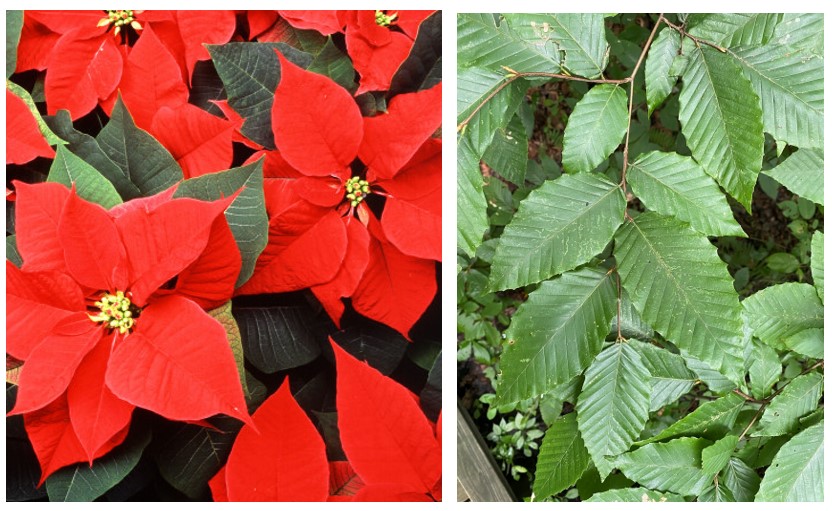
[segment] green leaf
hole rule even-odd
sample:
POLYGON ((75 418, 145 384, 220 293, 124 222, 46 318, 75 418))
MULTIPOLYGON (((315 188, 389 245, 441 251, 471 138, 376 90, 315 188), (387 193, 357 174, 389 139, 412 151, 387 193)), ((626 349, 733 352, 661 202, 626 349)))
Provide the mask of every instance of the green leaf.
POLYGON ((98 171, 83 160, 76 156, 63 146, 59 145, 48 175, 47 181, 61 183, 70 189, 74 183, 78 195, 84 199, 99 204, 107 210, 123 201, 112 184, 98 171))
POLYGON ((594 174, 565 175, 558 179, 544 183, 521 202, 518 211, 500 238, 492 264, 491 276, 491 287, 496 290, 515 288, 546 279, 585 263, 602 251, 622 221, 626 204, 623 194, 618 186, 604 177, 594 174))
POLYGON ((739 13, 719 13, 717 14, 692 14, 688 21, 689 33, 696 36, 721 45, 733 47, 745 45, 760 45, 765 44, 774 36, 775 30, 784 15, 780 14, 756 13, 751 14, 739 13))
POLYGON ((57 135, 66 141, 66 148, 86 162, 111 182, 123 200, 127 200, 143 196, 141 190, 133 183, 129 179, 122 170, 104 151, 95 138, 74 128, 68 110, 59 110, 55 116, 48 116, 45 120, 47 124, 57 135))
POLYGON ((497 26, 494 15, 481 13, 465 14, 459 13, 457 17, 457 57, 458 67, 476 67, 500 72, 505 76, 504 66, 518 72, 552 72, 556 73, 560 71, 560 55, 555 43, 545 37, 540 26, 538 35, 534 30, 524 30, 519 34, 505 22, 497 26))
POLYGON ((242 268, 235 287, 239 287, 247 281, 253 273, 257 258, 266 246, 268 239, 268 218, 264 204, 262 159, 245 166, 205 175, 183 181, 176 190, 174 197, 190 197, 202 200, 211 201, 230 196, 240 190, 239 194, 225 211, 225 216, 242 256, 242 268))
POLYGON ((794 273, 799 267, 800 263, 793 254, 780 252, 769 255, 765 260, 766 264, 771 270, 782 273, 794 273))
POLYGON ((814 285, 821 302, 823 302, 824 296, 824 264, 823 260, 824 256, 824 234, 820 231, 815 231, 812 237, 811 246, 811 271, 814 285))
POLYGON ((782 340, 783 345, 789 350, 799 354, 807 356, 811 358, 824 359, 824 332, 823 328, 807 328, 782 340))
POLYGON ((763 144, 763 127, 760 103, 749 80, 743 76, 738 66, 731 57, 707 46, 690 47, 689 63, 683 75, 684 84, 679 98, 680 104, 679 118, 682 125, 682 131, 693 156, 718 183, 750 212, 751 196, 762 164, 763 144))
POLYGON ((542 442, 535 471, 534 488, 535 499, 538 500, 558 493, 574 484, 581 476, 589 464, 590 458, 582 440, 574 413, 570 413, 555 421, 546 432, 542 442))
POLYGON ((618 454, 627 450, 643 429, 648 418, 650 401, 649 372, 642 362, 638 352, 626 343, 621 342, 601 352, 586 371, 586 378, 576 405, 579 429, 594 463, 604 480, 614 467, 605 456, 618 454))
MULTIPOLYGON (((340 50, 329 37, 324 45, 318 53, 312 55, 313 59, 307 68, 308 71, 323 75, 328 77, 352 93, 358 88, 355 82, 355 70, 349 57, 340 50)), ((306 59, 301 59, 299 54, 296 58, 302 62, 306 59)), ((288 53, 292 52, 284 47, 282 48, 288 53)))
POLYGON ((816 371, 793 378, 778 395, 774 397, 766 408, 760 421, 758 429, 754 432, 752 436, 776 436, 793 433, 797 430, 800 418, 818 408, 818 402, 823 392, 823 376, 816 371))
POLYGON ((684 502, 683 498, 675 494, 658 492, 644 488, 624 488, 622 489, 613 489, 592 495, 586 502, 684 502))
POLYGON ((23 265, 23 260, 17 248, 16 235, 10 235, 6 237, 6 258, 19 268, 23 265))
POLYGON ((721 394, 736 388, 736 383, 728 379, 720 372, 712 368, 707 364, 693 357, 683 355, 687 367, 696 374, 697 378, 707 385, 708 388, 713 392, 721 394))
POLYGON ((609 321, 615 312, 615 284, 611 274, 599 269, 583 268, 542 283, 538 289, 530 293, 527 301, 520 305, 505 335, 508 343, 500 359, 501 375, 497 383, 498 403, 510 403, 540 395, 580 374, 595 358, 601 350, 609 321))
POLYGON ((782 162, 772 169, 764 172, 794 193, 817 204, 824 205, 823 190, 823 181, 824 160, 822 149, 800 149, 792 154, 782 162))
POLYGON ((15 72, 17 57, 17 50, 23 25, 23 11, 19 10, 6 10, 6 78, 8 79, 15 72))
POLYGON ((521 78, 508 83, 504 74, 480 68, 465 68, 458 70, 457 81, 457 124, 465 126, 460 133, 465 138, 470 136, 470 144, 478 159, 482 156, 498 129, 506 127, 523 99, 529 83, 521 78))
POLYGON ((506 127, 497 130, 490 144, 483 155, 483 161, 491 168, 507 180, 519 186, 524 184, 528 158, 528 135, 519 117, 515 115, 506 127))
POLYGON ((718 440, 726 435, 731 429, 745 403, 744 398, 732 393, 715 400, 703 403, 695 410, 670 426, 654 437, 638 442, 634 445, 643 445, 661 441, 667 439, 688 436, 701 436, 708 439, 718 440))
POLYGON ((105 456, 96 460, 93 464, 80 463, 63 468, 52 474, 46 481, 46 488, 50 501, 69 502, 91 502, 101 496, 127 476, 138 463, 145 448, 151 440, 150 429, 144 428, 138 434, 133 434, 123 443, 115 448, 105 456))
POLYGON ((691 158, 674 153, 666 153, 654 151, 641 156, 627 168, 627 181, 633 191, 647 207, 663 215, 672 216, 690 224, 692 228, 704 234, 715 236, 747 236, 735 219, 725 196, 711 177, 705 173, 704 169, 691 158))
POLYGON ((150 196, 167 189, 180 181, 184 177, 181 168, 171 154, 149 133, 137 127, 120 97, 116 101, 107 125, 98 133, 96 140, 106 155, 121 168, 122 173, 140 190, 142 196, 150 196))
POLYGON ((702 471, 711 476, 718 474, 728 463, 738 443, 739 439, 736 435, 727 435, 702 451, 702 471))
POLYGON ((759 488, 761 478, 757 474, 754 470, 738 458, 732 456, 729 460, 727 465, 720 474, 720 479, 723 484, 730 489, 734 497, 737 502, 752 502, 759 488))
POLYGON ((651 394, 650 411, 656 411, 668 404, 676 402, 680 397, 690 391, 697 379, 696 375, 686 367, 684 360, 681 356, 659 347, 646 343, 631 342, 630 345, 637 350, 645 366, 651 374, 650 382, 651 394))
POLYGON ((824 471, 823 446, 824 442, 823 420, 796 435, 781 447, 764 476, 755 500, 759 502, 816 502, 823 501, 824 471))
POLYGON ((464 136, 459 140, 457 170, 457 246, 469 256, 473 256, 481 242, 484 234, 488 227, 487 206, 483 190, 483 182, 479 167, 479 157, 475 154, 468 136, 464 136))
POLYGON ((222 325, 225 330, 229 344, 234 357, 242 387, 247 398, 251 396, 247 385, 245 369, 244 362, 245 364, 242 341, 239 327, 232 313, 232 305, 230 299, 226 304, 214 309, 207 311, 208 315, 215 319, 222 325))
POLYGON ((228 104, 245 119, 240 132, 253 141, 271 150, 275 147, 271 123, 271 113, 275 91, 280 79, 280 68, 276 49, 290 61, 305 69, 312 63, 313 57, 284 43, 231 42, 223 45, 206 45, 218 73, 224 84, 228 95, 228 104))
MULTIPOLYGON (((605 28, 603 16, 597 13, 559 13, 557 14, 503 14, 512 30, 525 40, 547 48, 551 53, 552 49, 563 51, 564 56, 560 66, 570 74, 591 78, 600 77, 608 62, 608 46, 605 35, 605 28)), ((529 71, 547 71, 547 69, 532 69, 529 71)))
POLYGON ((645 341, 651 341, 655 333, 651 327, 643 321, 625 290, 621 290, 620 297, 621 303, 620 308, 620 312, 613 316, 610 326, 609 332, 617 334, 619 329, 619 319, 621 324, 620 328, 621 336, 628 339, 637 339, 645 341))
POLYGON ((715 477, 700 494, 697 499, 697 502, 736 502, 736 501, 730 488, 720 483, 719 479, 715 477))
POLYGON ((300 366, 310 362, 320 355, 320 346, 316 329, 316 318, 308 304, 284 305, 264 306, 234 305, 233 312, 241 332, 244 351, 246 360, 259 370, 267 373, 271 373, 300 366))
POLYGON ((563 147, 563 164, 564 170, 571 173, 582 172, 590 172, 605 160, 621 142, 628 125, 627 95, 623 88, 608 83, 594 86, 580 99, 570 116, 564 132, 563 147))
POLYGON ((674 59, 679 53, 681 46, 681 39, 677 32, 668 27, 659 31, 658 35, 650 47, 645 64, 645 82, 649 116, 654 110, 661 105, 670 94, 679 77, 670 75, 670 69, 674 59))
POLYGON ((750 46, 732 50, 732 55, 745 76, 749 78, 754 90, 761 100, 764 129, 776 139, 801 148, 823 148, 823 131, 824 59, 807 51, 801 51, 773 42, 764 46, 750 46))
POLYGON ((679 438, 666 443, 646 445, 632 452, 626 453, 615 458, 614 463, 628 478, 648 488, 691 496, 699 495, 711 481, 711 477, 700 470, 702 450, 711 444, 703 438, 679 438))
POLYGON ((6 80, 7 89, 20 98, 25 102, 34 117, 40 131, 44 136, 49 145, 59 145, 67 143, 54 133, 43 119, 34 101, 28 91, 13 82, 6 80))
POLYGON ((746 298, 742 303, 755 336, 772 347, 783 349, 783 340, 805 329, 818 328, 823 328, 823 306, 813 286, 805 283, 783 283, 766 288, 746 298))
POLYGON ((773 386, 780 378, 782 371, 782 365, 779 356, 773 348, 754 339, 752 340, 753 348, 751 351, 751 362, 748 371, 750 382, 750 386, 753 397, 760 399, 766 398, 771 392, 773 386))
POLYGON ((675 219, 648 212, 625 224, 615 235, 615 254, 622 283, 644 320, 687 355, 698 358, 734 381, 739 381, 743 372, 743 340, 739 335, 742 325, 740 304, 725 263, 720 259, 714 246, 702 235, 675 219))
POLYGON ((781 23, 775 28, 774 39, 779 45, 785 45, 802 50, 806 50, 815 55, 823 56, 824 22, 824 13, 785 13, 781 23))

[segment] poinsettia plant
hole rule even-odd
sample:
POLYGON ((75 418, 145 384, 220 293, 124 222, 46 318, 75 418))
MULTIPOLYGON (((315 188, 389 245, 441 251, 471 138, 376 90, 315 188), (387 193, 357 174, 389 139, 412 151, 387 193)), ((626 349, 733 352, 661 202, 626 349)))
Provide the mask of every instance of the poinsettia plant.
POLYGON ((441 499, 441 359, 438 276, 441 266, 441 12, 428 11, 7 11, 6 97, 7 227, 7 499, 32 500, 433 501, 441 499))

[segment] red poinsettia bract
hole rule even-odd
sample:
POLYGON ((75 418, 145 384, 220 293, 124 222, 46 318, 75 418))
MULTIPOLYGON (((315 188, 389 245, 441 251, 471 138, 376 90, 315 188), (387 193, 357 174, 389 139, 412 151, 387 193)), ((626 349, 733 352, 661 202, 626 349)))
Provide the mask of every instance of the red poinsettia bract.
POLYGON ((7 354, 23 362, 13 414, 23 414, 25 427, 42 467, 41 481, 62 466, 81 461, 91 461, 124 440, 134 407, 147 409, 173 420, 200 420, 220 412, 250 422, 237 370, 224 328, 203 310, 229 300, 241 266, 240 255, 223 213, 231 199, 207 202, 190 199, 171 199, 172 189, 153 197, 131 201, 108 211, 55 182, 29 185, 15 181, 18 249, 24 261, 21 269, 7 261, 7 354))
POLYGON ((291 396, 288 380, 251 416, 259 431, 244 425, 233 446, 226 465, 209 481, 215 501, 312 501, 335 500, 370 501, 429 501, 441 499, 441 444, 431 425, 408 390, 347 353, 332 342, 336 357, 338 426, 347 462, 327 462, 324 442, 310 420, 291 396))
POLYGON ((441 261, 441 141, 432 137, 441 124, 441 84, 423 91, 393 97, 385 114, 363 118, 352 96, 330 78, 303 70, 279 55, 282 76, 275 94, 271 123, 279 153, 267 153, 266 176, 279 179, 268 179, 265 188, 270 219, 269 244, 259 258, 253 277, 238 291, 244 294, 290 291, 310 287, 337 323, 345 309, 341 299, 349 296, 357 312, 388 325, 405 335, 429 305, 436 291, 434 261, 441 261), (384 197, 383 212, 378 220, 366 202, 384 197), (282 162, 278 171, 270 170, 269 160, 282 162))
POLYGON ((55 152, 45 139, 39 128, 32 112, 22 99, 7 88, 6 93, 6 164, 24 164, 38 157, 54 158, 55 152))

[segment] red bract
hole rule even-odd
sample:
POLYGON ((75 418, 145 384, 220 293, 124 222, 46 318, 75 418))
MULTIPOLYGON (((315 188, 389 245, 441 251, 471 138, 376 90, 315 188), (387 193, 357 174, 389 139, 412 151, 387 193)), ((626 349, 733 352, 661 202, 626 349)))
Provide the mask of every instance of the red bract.
POLYGON ((198 420, 220 413, 249 421, 234 359, 223 327, 191 298, 206 304, 228 299, 241 266, 240 256, 223 214, 231 199, 207 202, 190 199, 170 199, 170 192, 120 205, 108 211, 56 183, 28 185, 16 181, 19 252, 25 262, 21 270, 7 261, 7 354, 24 361, 13 415, 21 413, 42 466, 42 479, 63 465, 100 456, 129 424, 133 407, 145 408, 173 420, 198 420), (166 284, 179 275, 175 288, 166 284))
POLYGON ((98 103, 110 111, 120 88, 139 126, 147 129, 155 109, 162 105, 174 106, 187 101, 187 84, 197 61, 210 58, 203 44, 221 44, 229 41, 235 32, 236 20, 234 11, 25 11, 23 28, 18 49, 17 71, 46 69, 45 91, 48 113, 53 114, 62 109, 69 110, 73 120, 89 113, 98 103), (127 44, 138 36, 138 41, 132 48, 127 44), (126 37, 128 32, 136 34, 133 38, 126 37), (144 42, 145 37, 153 40, 144 42))
POLYGON ((245 425, 236 440, 226 465, 209 483, 215 501, 320 501, 326 500, 379 501, 430 501, 438 499, 441 485, 441 448, 431 425, 408 390, 345 352, 332 341, 336 357, 338 426, 342 445, 349 462, 327 463, 324 444, 313 424, 291 396, 288 380, 251 416, 259 432, 245 425))
POLYGON ((430 303, 436 291, 434 261, 441 261, 441 141, 431 138, 441 124, 441 84, 429 90, 394 97, 386 113, 364 119, 350 94, 329 78, 302 70, 279 55, 283 75, 275 93, 272 121, 279 156, 266 161, 266 172, 278 167, 279 177, 302 175, 297 179, 266 186, 270 222, 270 242, 259 258, 254 275, 239 292, 246 294, 289 291, 310 286, 337 323, 345 308, 340 298, 352 297, 356 311, 406 334, 430 303), (383 195, 386 203, 379 223, 365 199, 383 195), (356 158, 365 169, 350 177, 356 158), (320 115, 325 110, 334 115, 320 115))
POLYGON ((55 152, 45 139, 38 127, 37 122, 29 108, 22 99, 7 89, 6 94, 6 163, 21 164, 26 163, 38 157, 54 158, 55 152))

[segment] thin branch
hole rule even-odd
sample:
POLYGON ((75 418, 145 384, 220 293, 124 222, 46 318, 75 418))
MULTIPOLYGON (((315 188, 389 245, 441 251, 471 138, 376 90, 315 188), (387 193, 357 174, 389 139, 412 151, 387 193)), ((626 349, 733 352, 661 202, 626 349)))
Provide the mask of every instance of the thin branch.
POLYGON ((482 101, 472 112, 467 118, 457 125, 457 133, 459 133, 483 107, 506 87, 519 78, 518 74, 517 75, 509 76, 507 80, 503 82, 496 88, 485 98, 482 101))
POLYGON ((761 404, 767 402, 762 400, 758 400, 747 394, 743 392, 739 389, 734 389, 733 392, 734 393, 745 399, 746 401, 761 404))
POLYGON ((622 297, 621 292, 621 281, 619 273, 616 268, 617 286, 617 339, 622 340, 624 339, 621 333, 621 301, 622 297))
POLYGON ((753 426, 766 407, 768 403, 763 403, 753 417, 749 423, 743 431, 740 436, 738 442, 742 440, 753 426))
POLYGON ((690 39, 699 44, 703 44, 711 47, 723 53, 727 53, 728 49, 717 44, 697 37, 690 34, 684 30, 681 26, 674 24, 662 16, 660 16, 659 21, 665 23, 669 27, 677 31, 681 35, 690 39))
POLYGON ((623 84, 631 81, 632 77, 628 77, 623 79, 606 79, 602 78, 596 79, 589 79, 581 77, 556 73, 536 72, 523 72, 521 73, 514 73, 519 77, 527 78, 542 77, 560 79, 571 81, 576 81, 597 84, 623 84))
MULTIPOLYGON (((628 110, 627 127, 623 152, 623 156, 622 173, 620 185, 626 198, 627 193, 626 180, 626 173, 628 165, 630 135, 634 101, 634 90, 635 78, 648 51, 662 19, 664 14, 660 12, 659 17, 652 30, 644 46, 637 62, 629 78, 630 90, 628 101, 628 110)), ((627 215, 625 207, 625 216, 627 215)))

